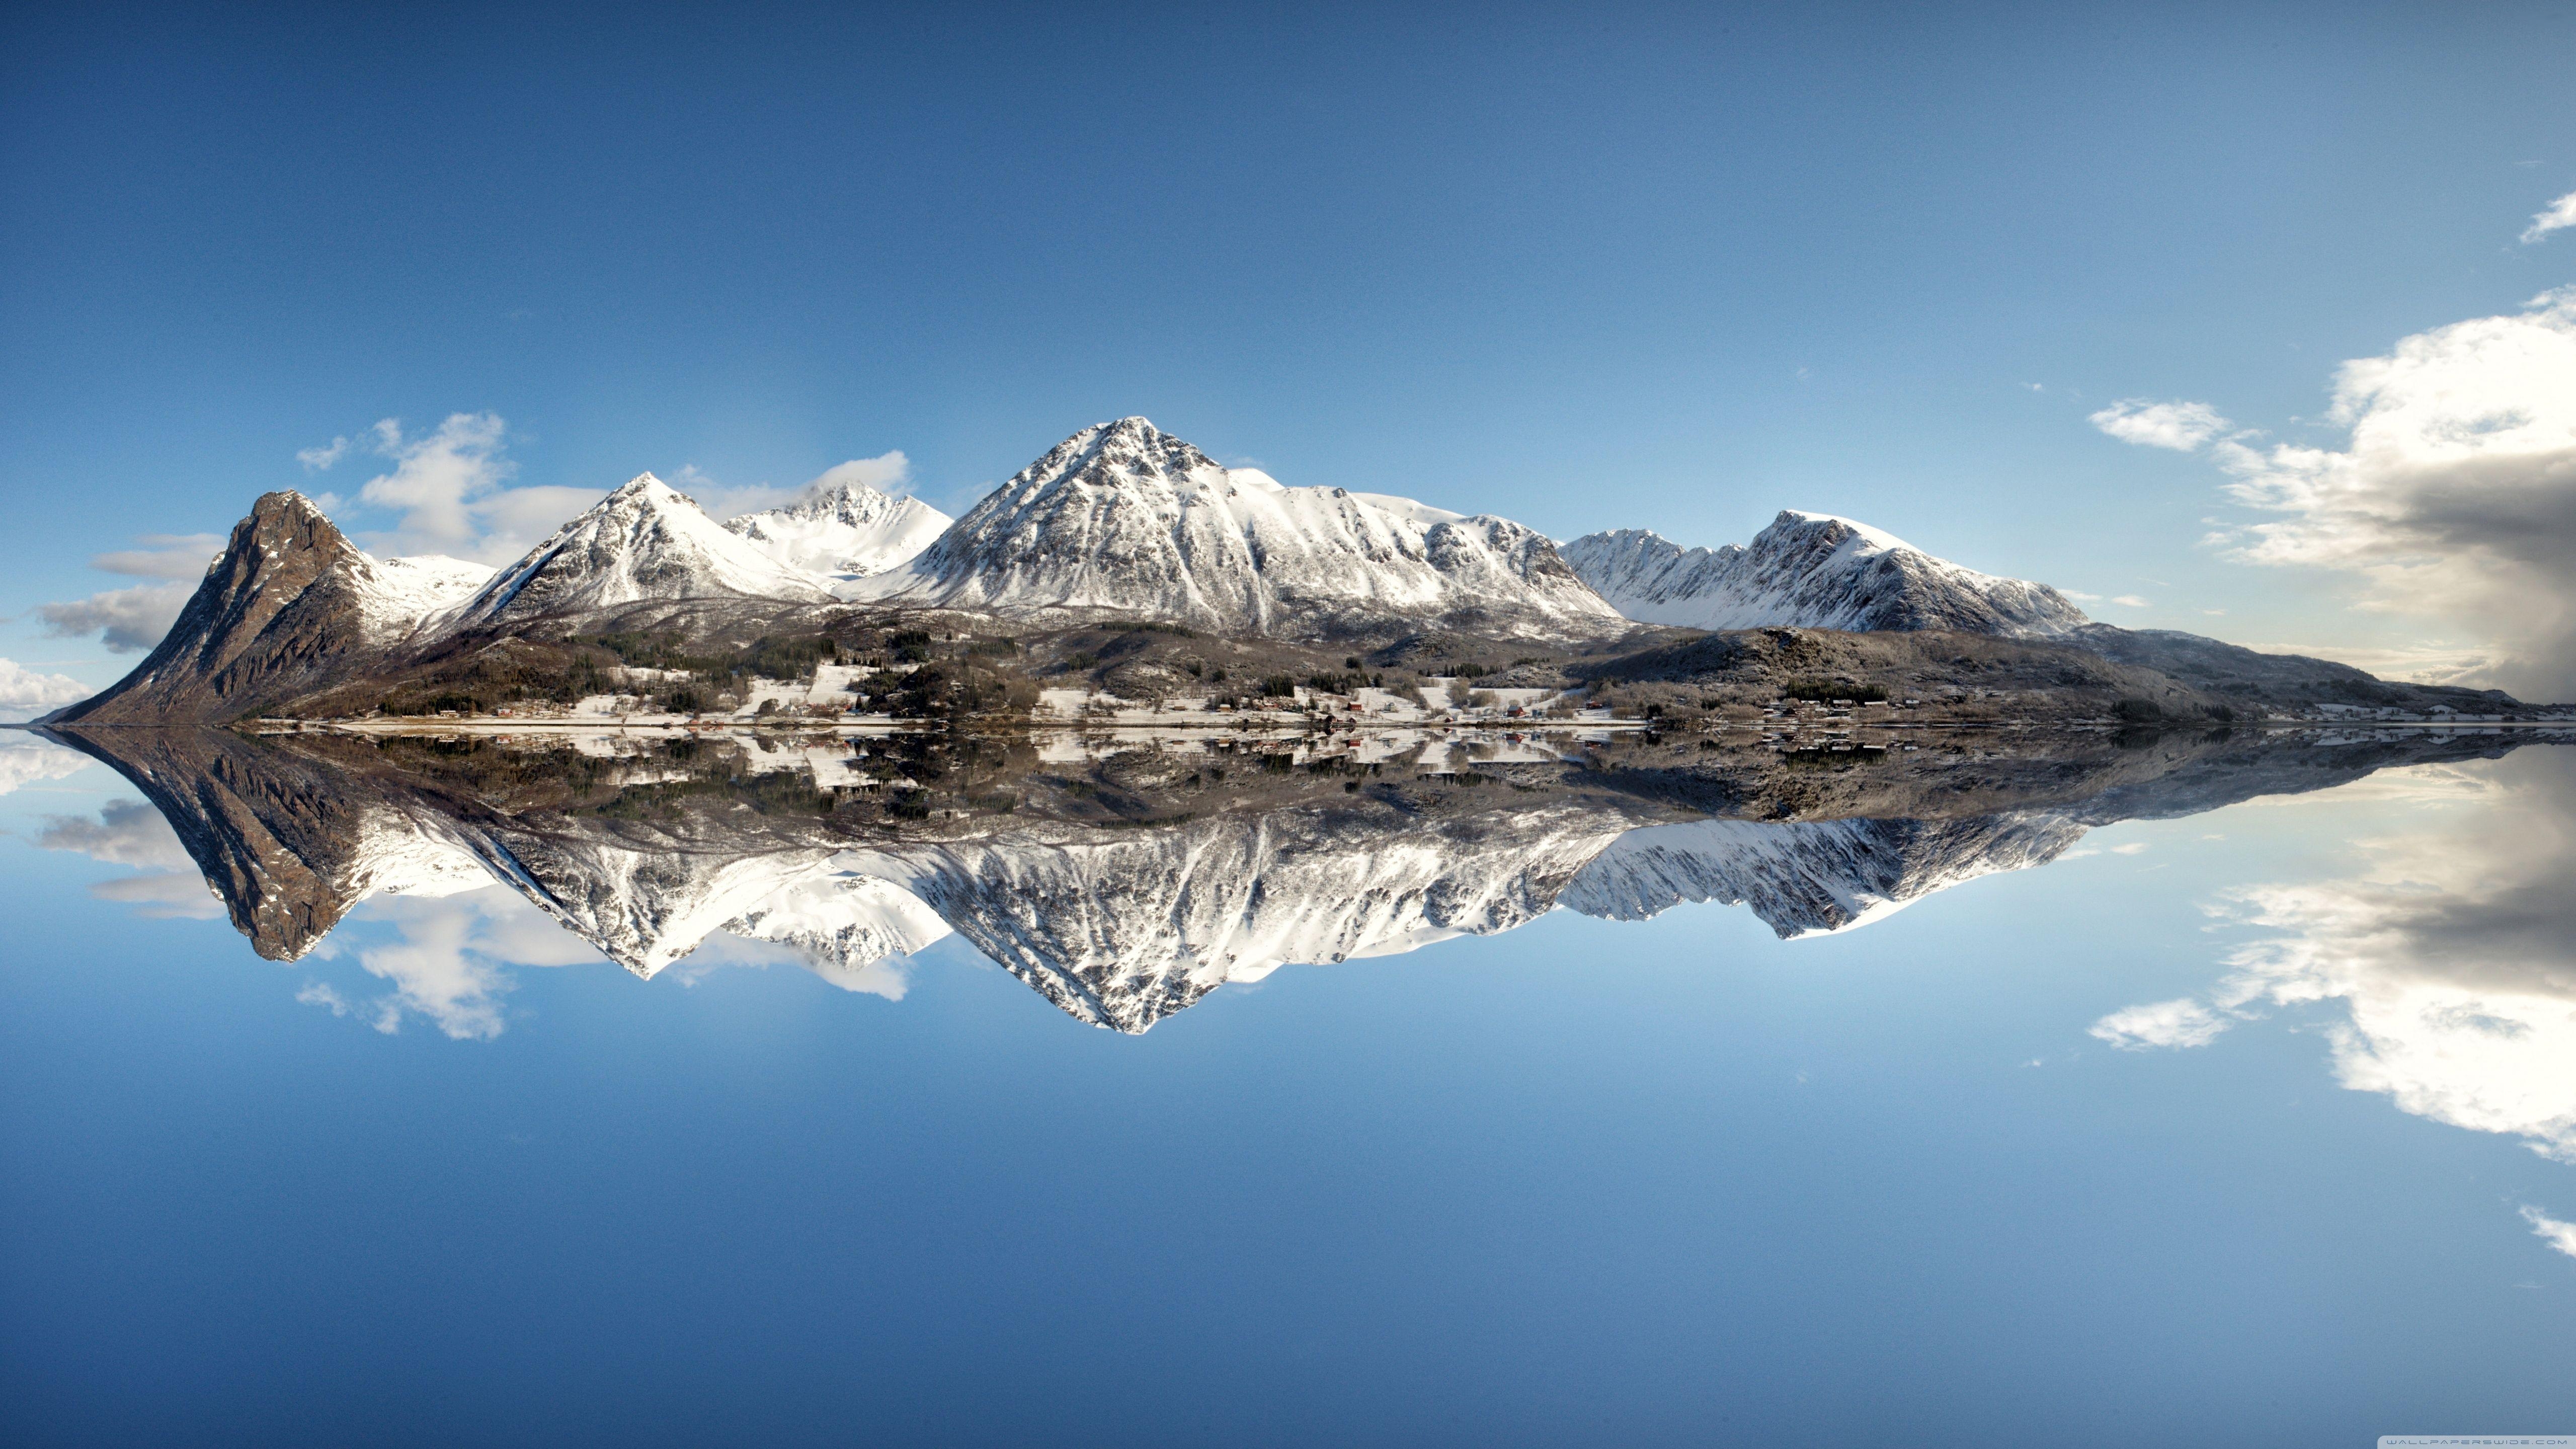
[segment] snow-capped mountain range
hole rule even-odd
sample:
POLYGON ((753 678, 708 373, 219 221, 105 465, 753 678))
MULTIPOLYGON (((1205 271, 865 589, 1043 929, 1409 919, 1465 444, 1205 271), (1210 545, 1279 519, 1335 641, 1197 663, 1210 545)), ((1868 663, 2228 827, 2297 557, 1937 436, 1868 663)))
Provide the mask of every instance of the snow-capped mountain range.
POLYGON ((1716 631, 1781 625, 1854 631, 1946 629, 2013 637, 2056 638, 2091 622, 2070 600, 2046 585, 1978 573, 1932 556, 1880 530, 1836 516, 1784 510, 1746 546, 1687 549, 1650 531, 1629 529, 1590 534, 1563 547, 1564 560, 1603 598, 1632 620, 1716 631))
POLYGON ((868 580, 854 596, 880 602, 975 610, 1015 617, 1151 617, 1233 634, 1307 633, 1392 617, 1574 637, 1616 632, 1626 623, 1563 564, 1549 539, 1505 518, 1456 514, 1407 499, 1330 487, 1286 487, 1256 469, 1229 469, 1142 418, 1131 417, 1074 434, 975 506, 907 565, 868 580))
MULTIPOLYGON (((2498 757, 2520 739, 2407 731, 2370 742, 2274 735, 2185 741, 2169 758, 2135 751, 2087 778, 2109 788, 2068 799, 2053 772, 2028 803, 1931 818, 1671 819, 1666 808, 1595 791, 1510 793, 1455 813, 1341 797, 1110 828, 1008 816, 975 835, 853 840, 796 811, 772 816, 737 805, 642 822, 616 811, 498 808, 477 778, 412 769, 398 757, 216 729, 61 732, 50 737, 116 769, 162 814, 252 947, 271 960, 302 959, 361 901, 384 894, 433 899, 498 885, 515 892, 610 959, 650 978, 721 933, 765 948, 849 989, 899 995, 903 959, 953 933, 1079 1021, 1138 1032, 1224 986, 1258 981, 1284 965, 1340 963, 1512 930, 1556 909, 1633 922, 1693 901, 1742 905, 1786 939, 1853 929, 1982 876, 2048 864, 2099 824, 2188 816, 2251 798, 2335 788, 2385 768, 2498 757)), ((638 788, 666 779, 652 754, 616 766, 638 788)))
POLYGON ((722 526, 779 562, 841 585, 897 568, 930 546, 955 520, 915 498, 891 494, 856 483, 840 483, 778 508, 737 516, 722 526))
POLYGON ((259 499, 162 645, 123 683, 53 716, 57 721, 231 718, 326 686, 355 663, 428 656, 447 642, 583 621, 644 605, 762 604, 769 614, 846 603, 978 612, 1039 625, 1142 621, 1184 624, 1217 634, 1315 640, 1442 629, 1568 645, 1614 636, 1640 623, 1724 630, 1780 625, 1853 631, 1945 629, 2071 643, 2100 653, 2120 644, 2053 588, 1958 567, 1848 518, 1784 511, 1746 547, 1686 548, 1639 529, 1592 534, 1563 547, 1508 518, 1454 513, 1393 495, 1283 485, 1257 469, 1229 467, 1133 416, 1076 432, 953 522, 921 503, 851 483, 724 524, 648 472, 617 489, 514 563, 497 570, 446 557, 371 559, 305 499, 287 492, 259 499))
POLYGON ((633 834, 611 815, 513 815, 409 785, 390 770, 356 772, 219 731, 140 730, 80 737, 80 747, 119 768, 165 816, 255 949, 274 960, 302 959, 359 903, 374 896, 442 897, 498 885, 515 892, 606 957, 649 980, 720 933, 773 946, 825 979, 858 990, 883 990, 881 971, 953 933, 1078 1021, 1138 1033, 1223 986, 1257 982, 1285 965, 1332 964, 1412 952, 1457 937, 1510 932, 1560 907, 1613 920, 1641 920, 1688 901, 1745 904, 1785 938, 1867 924, 1901 904, 1988 873, 2043 863, 2085 830, 2064 814, 2005 815, 1947 822, 1855 820, 1784 824, 1723 820, 1661 825, 1612 799, 1557 795, 1447 820, 1337 806, 1225 814, 1142 829, 1007 827, 991 837, 833 847, 753 815, 718 812, 703 826, 633 834))

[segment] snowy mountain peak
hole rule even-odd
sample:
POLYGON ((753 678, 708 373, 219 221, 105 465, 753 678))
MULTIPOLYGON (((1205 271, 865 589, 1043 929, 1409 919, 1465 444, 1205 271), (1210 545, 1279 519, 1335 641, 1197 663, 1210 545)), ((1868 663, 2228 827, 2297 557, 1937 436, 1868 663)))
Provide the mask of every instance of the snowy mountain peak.
POLYGON ((901 565, 930 545, 954 520, 914 498, 892 494, 853 481, 820 488, 787 505, 730 519, 723 526, 781 564, 842 582, 868 577, 901 565))
POLYGON ((804 569, 783 563, 716 522, 693 501, 647 471, 611 493, 516 562, 498 573, 460 609, 453 624, 463 627, 654 600, 737 597, 819 603, 830 598, 821 581, 804 569))
POLYGON ((1717 630, 1790 626, 1862 631, 1948 629, 2017 637, 2058 637, 2090 622, 2072 602, 2045 585, 1979 573, 1935 557, 1882 530, 1839 516, 1785 509, 1745 547, 1685 548, 1647 530, 1624 529, 1589 535, 1566 546, 1563 555, 1578 574, 1623 614, 1638 621, 1717 630))
POLYGON ((1018 617, 1115 617, 1172 620, 1227 633, 1317 635, 1397 621, 1556 637, 1613 633, 1622 623, 1566 566, 1547 539, 1508 519, 1453 514, 1402 499, 1327 487, 1286 487, 1255 469, 1228 469, 1139 416, 1077 431, 988 496, 904 568, 867 581, 854 595, 896 603, 979 609, 1018 617))

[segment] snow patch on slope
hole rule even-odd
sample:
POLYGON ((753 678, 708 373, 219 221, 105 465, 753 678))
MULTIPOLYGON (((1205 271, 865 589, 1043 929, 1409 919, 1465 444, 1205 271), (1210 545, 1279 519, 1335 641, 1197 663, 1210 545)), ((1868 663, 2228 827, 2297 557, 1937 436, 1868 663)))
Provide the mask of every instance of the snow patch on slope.
POLYGON ((909 956, 952 933, 935 911, 896 883, 868 874, 839 871, 795 880, 723 926, 737 936, 787 946, 815 974, 843 989, 901 999, 902 978, 887 971, 887 963, 909 956))
POLYGON ((953 519, 914 498, 889 494, 857 483, 844 483, 785 506, 732 518, 722 526, 786 566, 846 584, 893 569, 916 556, 952 524, 953 519))
POLYGON ((411 635, 430 619, 457 608, 488 583, 496 573, 492 567, 438 554, 378 559, 367 556, 355 572, 361 618, 371 641, 391 642, 411 635))

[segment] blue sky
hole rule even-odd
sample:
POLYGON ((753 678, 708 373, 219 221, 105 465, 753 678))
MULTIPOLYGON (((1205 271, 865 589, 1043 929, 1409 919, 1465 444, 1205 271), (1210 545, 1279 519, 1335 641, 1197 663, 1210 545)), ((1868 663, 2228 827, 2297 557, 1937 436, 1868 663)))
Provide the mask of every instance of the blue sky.
MULTIPOLYGON (((709 490, 794 487, 838 462, 901 452, 922 496, 953 511, 1081 425, 1132 412, 1291 484, 1332 483, 1517 517, 1556 536, 1642 525, 1689 543, 1740 541, 1784 505, 1853 514, 1958 561, 2097 595, 2096 616, 2271 644, 2331 645, 2375 665, 2519 662, 2524 688, 2566 676, 2567 523, 2539 544, 2520 515, 2446 533, 2432 574, 2382 525, 2422 500, 2374 473, 2321 501, 2283 445, 2359 457, 2352 420, 2325 417, 2338 365, 2484 318, 2543 345, 2502 369, 2552 384, 2568 322, 2530 299, 2576 281, 2576 229, 2519 239, 2576 182, 2575 13, 2558 6, 2224 6, 2152 9, 1085 9, 422 10, 14 11, 0 25, 0 484, 11 510, 0 656, 98 685, 136 657, 46 632, 38 606, 167 582, 196 535, 222 532, 267 488, 333 491, 361 536, 397 521, 354 498, 390 462, 363 449, 315 474, 296 455, 396 418, 413 444, 459 413, 499 419, 484 460, 507 487, 601 490, 647 468, 709 490), (2225 421, 2188 449, 2126 446, 2087 419, 2121 399, 2199 402, 2225 421), (2524 573, 2544 599, 2526 619, 2472 585, 2524 573)), ((2576 494, 2548 404, 2514 454, 2576 494)))

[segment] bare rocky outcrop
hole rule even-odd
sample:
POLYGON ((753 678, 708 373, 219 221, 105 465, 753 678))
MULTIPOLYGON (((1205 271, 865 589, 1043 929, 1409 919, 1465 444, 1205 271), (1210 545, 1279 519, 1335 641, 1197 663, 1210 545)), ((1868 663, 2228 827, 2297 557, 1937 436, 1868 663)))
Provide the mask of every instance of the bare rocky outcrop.
POLYGON ((294 492, 264 494, 232 532, 225 549, 164 639, 131 674, 108 690, 46 717, 49 723, 139 723, 218 722, 239 719, 325 685, 382 653, 382 640, 369 628, 362 581, 370 561, 308 500, 294 492))

